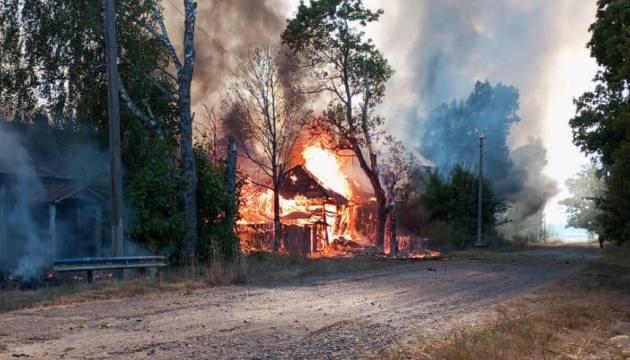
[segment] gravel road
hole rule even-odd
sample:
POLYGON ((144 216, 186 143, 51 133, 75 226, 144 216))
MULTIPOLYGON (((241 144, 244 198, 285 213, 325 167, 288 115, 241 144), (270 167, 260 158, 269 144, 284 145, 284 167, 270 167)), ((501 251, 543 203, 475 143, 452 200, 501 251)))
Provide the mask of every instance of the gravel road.
POLYGON ((405 342, 419 334, 430 335, 465 322, 482 320, 491 305, 511 300, 546 286, 575 272, 587 260, 597 255, 598 250, 591 248, 554 248, 527 251, 528 255, 544 257, 546 261, 516 262, 483 259, 403 262, 393 268, 347 274, 272 287, 236 286, 202 289, 189 294, 173 292, 61 306, 22 310, 0 314, 0 358, 69 359, 204 359, 355 358, 375 356, 379 351, 405 342))

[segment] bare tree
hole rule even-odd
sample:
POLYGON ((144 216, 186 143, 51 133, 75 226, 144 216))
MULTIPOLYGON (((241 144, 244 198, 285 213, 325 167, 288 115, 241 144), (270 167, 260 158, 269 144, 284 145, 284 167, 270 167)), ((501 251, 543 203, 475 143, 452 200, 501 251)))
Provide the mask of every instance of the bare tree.
POLYGON ((397 235, 396 204, 404 195, 402 190, 409 181, 415 160, 413 154, 407 151, 401 141, 397 140, 392 136, 386 136, 384 139, 384 147, 386 150, 382 157, 381 176, 381 181, 385 192, 386 204, 388 211, 386 223, 389 224, 389 231, 388 235, 390 243, 390 256, 396 257, 398 248, 397 235))
POLYGON ((231 117, 239 122, 230 126, 236 126, 245 155, 271 180, 271 186, 267 186, 273 191, 274 229, 274 239, 273 250, 278 252, 281 242, 280 201, 279 191, 282 185, 282 177, 286 170, 297 139, 306 119, 310 116, 310 111, 306 109, 304 95, 298 90, 300 75, 297 67, 293 66, 292 57, 283 51, 279 45, 267 43, 250 49, 232 76, 225 98, 226 104, 234 111, 238 112, 238 116, 231 117))

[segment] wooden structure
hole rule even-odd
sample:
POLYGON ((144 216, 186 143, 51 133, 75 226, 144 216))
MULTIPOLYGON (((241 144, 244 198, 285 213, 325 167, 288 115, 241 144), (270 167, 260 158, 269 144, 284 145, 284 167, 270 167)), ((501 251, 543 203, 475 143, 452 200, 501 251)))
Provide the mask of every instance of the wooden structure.
POLYGON ((303 255, 316 252, 332 241, 330 237, 332 228, 336 225, 340 208, 348 204, 348 200, 343 196, 321 184, 316 177, 301 165, 297 165, 286 172, 283 178, 280 194, 283 199, 302 201, 298 210, 286 213, 281 219, 285 229, 285 245, 289 253, 303 255))
POLYGON ((104 197, 97 192, 73 180, 55 176, 48 172, 37 168, 36 174, 29 174, 25 187, 24 175, 0 168, 0 273, 12 273, 19 265, 20 261, 26 260, 26 264, 32 263, 38 266, 50 267, 56 258, 82 256, 102 256, 104 252, 103 239, 103 221, 104 197))

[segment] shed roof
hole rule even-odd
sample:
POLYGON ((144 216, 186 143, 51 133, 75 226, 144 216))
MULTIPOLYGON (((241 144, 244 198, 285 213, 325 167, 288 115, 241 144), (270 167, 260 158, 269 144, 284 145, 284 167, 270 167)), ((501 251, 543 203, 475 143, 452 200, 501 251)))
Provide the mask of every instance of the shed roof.
POLYGON ((306 198, 313 199, 332 200, 338 205, 345 205, 348 201, 344 196, 332 190, 327 188, 317 180, 318 179, 301 165, 298 165, 285 172, 282 185, 280 190, 280 194, 283 198, 292 199, 299 195, 305 196, 306 198))

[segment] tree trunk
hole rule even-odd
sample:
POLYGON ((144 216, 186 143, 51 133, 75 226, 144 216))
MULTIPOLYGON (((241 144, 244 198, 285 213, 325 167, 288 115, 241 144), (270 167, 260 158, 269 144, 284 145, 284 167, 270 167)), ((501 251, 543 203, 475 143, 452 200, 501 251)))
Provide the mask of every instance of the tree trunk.
POLYGON ((387 214, 384 201, 382 203, 377 199, 376 224, 375 245, 381 249, 384 249, 385 237, 385 231, 387 219, 387 214))
POLYGON ((178 79, 180 122, 180 136, 181 158, 183 166, 183 175, 187 182, 187 187, 184 193, 184 209, 187 226, 186 242, 185 242, 188 261, 188 265, 193 266, 196 264, 198 239, 197 222, 197 206, 196 201, 197 175, 193 145, 191 102, 191 85, 194 68, 195 59, 194 38, 194 31, 196 11, 196 3, 186 0, 185 5, 184 61, 182 67, 178 73, 178 79))
POLYGON ((396 257, 398 253, 397 230, 396 218, 392 209, 388 214, 389 222, 389 234, 390 248, 389 257, 396 257))
POLYGON ((197 179, 196 166, 194 156, 192 133, 192 118, 190 108, 190 88, 188 85, 187 90, 183 87, 179 88, 184 90, 179 92, 181 99, 180 103, 181 123, 180 132, 181 130, 181 157, 183 168, 183 175, 187 182, 187 186, 184 193, 184 209, 187 226, 186 243, 186 248, 188 264, 192 266, 196 261, 196 252, 198 240, 197 223, 197 208, 196 199, 197 179))
POLYGON ((368 164, 364 156, 361 148, 356 139, 350 139, 353 146, 353 150, 364 173, 368 178, 373 189, 377 203, 376 220, 376 231, 374 245, 382 249, 384 248, 385 236, 385 228, 388 212, 386 196, 379 179, 378 172, 372 169, 376 167, 376 156, 372 153, 370 161, 373 167, 368 164))
POLYGON ((279 188, 276 184, 273 189, 274 205, 274 235, 273 248, 273 252, 279 252, 281 245, 281 227, 282 227, 280 219, 280 201, 279 188))
MULTIPOLYGON (((227 167, 226 182, 229 200, 227 216, 230 230, 235 232, 235 221, 237 213, 236 204, 236 182, 237 160, 237 148, 235 140, 233 136, 229 136, 228 140, 229 140, 227 152, 227 167)), ((238 256, 240 251, 240 245, 238 241, 235 240, 233 256, 238 256)), ((216 149, 215 154, 216 156, 216 149)))

